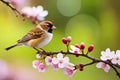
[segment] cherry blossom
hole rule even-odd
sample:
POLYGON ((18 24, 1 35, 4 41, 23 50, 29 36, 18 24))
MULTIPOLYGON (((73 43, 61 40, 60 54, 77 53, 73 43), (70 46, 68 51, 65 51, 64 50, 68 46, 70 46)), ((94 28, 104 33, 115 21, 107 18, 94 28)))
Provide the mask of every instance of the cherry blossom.
POLYGON ((67 76, 72 77, 75 73, 76 71, 74 66, 76 66, 74 64, 70 63, 64 68, 64 72, 62 73, 69 75, 67 76))
POLYGON ((102 51, 101 54, 103 56, 99 57, 102 58, 100 59, 106 61, 107 60, 111 60, 114 56, 115 55, 114 51, 110 51, 109 47, 108 49, 107 47, 106 51, 102 51))
POLYGON ((47 70, 47 66, 45 64, 41 63, 38 65, 38 71, 41 72, 45 72, 47 70))
POLYGON ((71 50, 69 50, 71 53, 80 54, 80 49, 72 45, 70 46, 71 50))
POLYGON ((113 64, 117 64, 120 65, 120 50, 117 50, 115 55, 111 61, 113 64))
POLYGON ((46 64, 48 65, 52 65, 52 58, 49 56, 48 55, 45 59, 46 64))
POLYGON ((28 5, 29 4, 29 0, 8 0, 8 2, 18 9, 20 9, 28 5))
POLYGON ((59 69, 60 68, 64 68, 69 62, 69 57, 63 57, 63 54, 62 53, 58 53, 57 55, 57 59, 55 56, 52 60, 53 65, 54 64, 58 64, 59 69))
POLYGON ((40 58, 42 56, 40 54, 36 54, 36 58, 40 58))
POLYGON ((40 63, 40 61, 38 60, 34 60, 32 63, 33 68, 38 68, 38 67, 40 63))
POLYGON ((55 70, 59 70, 60 69, 58 65, 59 64, 52 64, 52 68, 55 70))
POLYGON ((98 62, 100 63, 97 63, 96 67, 98 68, 102 68, 105 72, 109 72, 110 68, 110 66, 109 65, 102 62, 98 62))
POLYGON ((21 11, 22 14, 33 20, 36 20, 43 21, 48 14, 48 11, 47 10, 43 10, 43 7, 42 6, 38 6, 36 7, 24 7, 21 11))
POLYGON ((4 80, 6 78, 10 75, 9 73, 9 69, 7 64, 4 60, 0 59, 0 80, 4 80))

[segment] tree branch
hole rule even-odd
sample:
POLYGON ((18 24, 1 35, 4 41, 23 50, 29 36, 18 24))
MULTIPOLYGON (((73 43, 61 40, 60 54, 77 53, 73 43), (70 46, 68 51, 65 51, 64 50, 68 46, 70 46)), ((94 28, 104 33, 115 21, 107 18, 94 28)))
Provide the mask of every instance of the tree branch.
POLYGON ((3 0, 0 0, 1 2, 5 4, 11 9, 17 13, 23 16, 19 11, 8 2, 3 0))
POLYGON ((37 54, 46 55, 46 56, 54 55, 59 53, 62 53, 62 54, 69 54, 69 55, 73 55, 77 57, 80 57, 81 56, 85 57, 86 58, 92 60, 92 62, 88 63, 87 64, 84 64, 84 67, 87 66, 97 63, 97 62, 102 62, 107 64, 110 65, 116 73, 118 77, 120 78, 120 74, 119 71, 115 67, 120 68, 120 65, 117 65, 110 62, 110 61, 103 61, 104 60, 98 59, 98 58, 95 58, 84 53, 84 54, 75 54, 68 51, 66 53, 65 51, 59 51, 59 52, 46 52, 47 51, 37 52, 37 54), (114 67, 114 66, 116 66, 114 67))

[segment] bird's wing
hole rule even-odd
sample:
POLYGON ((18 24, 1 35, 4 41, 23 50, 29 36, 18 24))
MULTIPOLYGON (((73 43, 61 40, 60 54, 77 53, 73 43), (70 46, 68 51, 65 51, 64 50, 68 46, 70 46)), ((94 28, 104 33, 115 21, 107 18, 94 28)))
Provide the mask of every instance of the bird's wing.
POLYGON ((33 29, 29 32, 21 39, 16 42, 21 43, 23 43, 28 41, 34 39, 40 38, 44 33, 44 31, 43 31, 36 27, 36 28, 33 29))

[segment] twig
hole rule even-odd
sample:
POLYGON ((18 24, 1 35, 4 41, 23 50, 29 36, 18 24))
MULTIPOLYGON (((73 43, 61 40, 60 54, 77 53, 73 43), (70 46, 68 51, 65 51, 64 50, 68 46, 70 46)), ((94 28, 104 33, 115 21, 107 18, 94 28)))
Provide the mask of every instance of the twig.
MULTIPOLYGON (((21 15, 21 13, 8 2, 3 0, 0 0, 1 2, 5 4, 14 11, 21 15)), ((23 16, 23 15, 22 14, 22 16, 23 16)))

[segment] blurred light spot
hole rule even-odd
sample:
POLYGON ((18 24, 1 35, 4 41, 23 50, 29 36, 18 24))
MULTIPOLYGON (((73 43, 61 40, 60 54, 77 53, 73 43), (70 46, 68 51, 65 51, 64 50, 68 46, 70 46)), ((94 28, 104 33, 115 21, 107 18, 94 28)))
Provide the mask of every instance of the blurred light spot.
POLYGON ((68 17, 73 16, 76 14, 80 11, 81 0, 57 0, 57 7, 61 14, 65 16, 70 16, 68 17))
POLYGON ((78 15, 70 19, 66 27, 66 31, 65 32, 68 37, 68 35, 72 36, 72 37, 76 43, 77 42, 83 41, 88 43, 91 42, 89 43, 93 42, 96 42, 96 38, 97 40, 99 38, 98 34, 99 36, 99 30, 98 32, 99 28, 99 25, 95 18, 89 15, 81 14, 82 15, 78 15))

